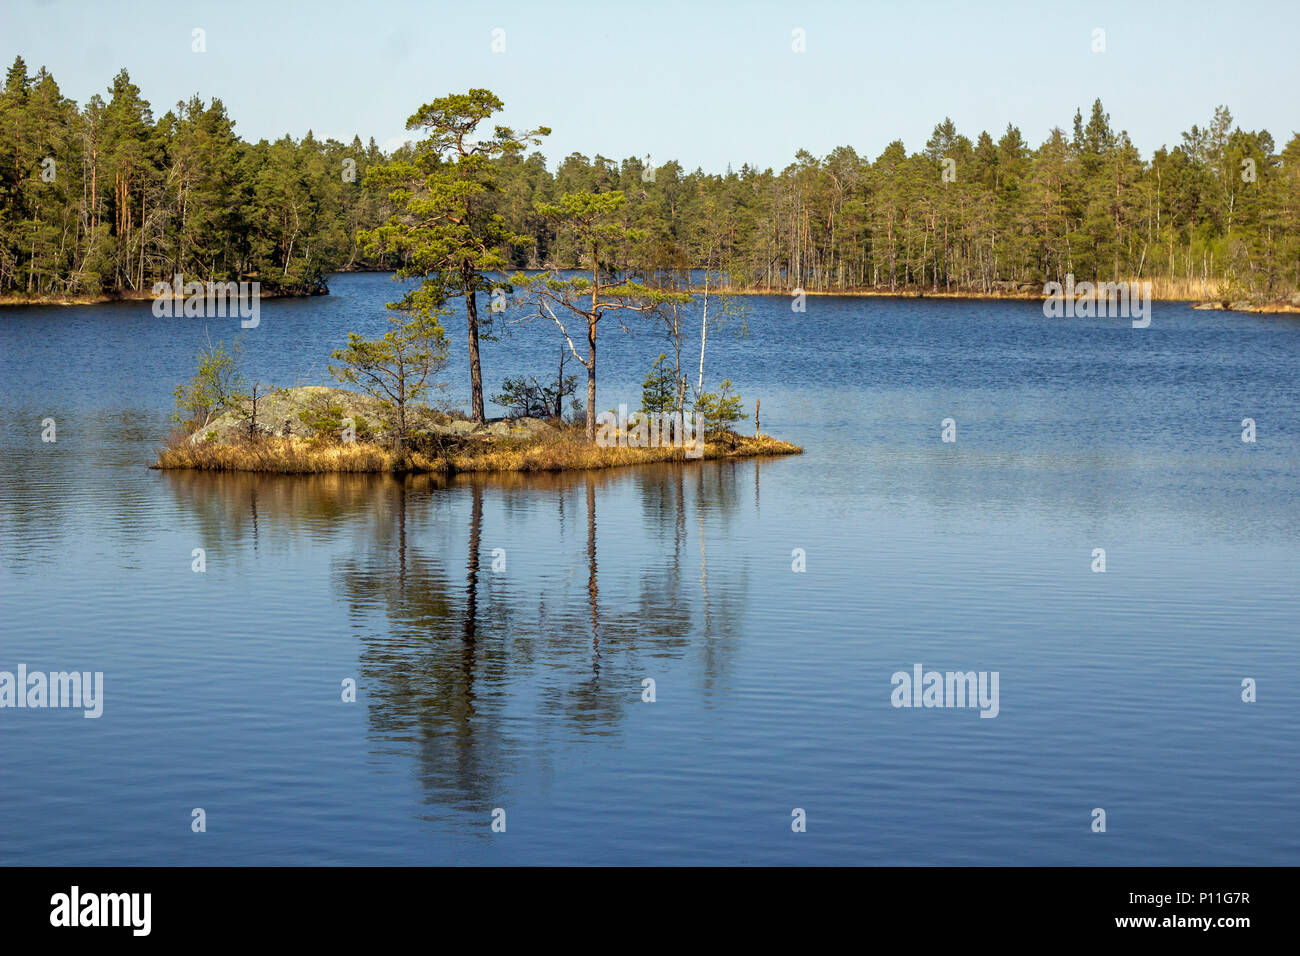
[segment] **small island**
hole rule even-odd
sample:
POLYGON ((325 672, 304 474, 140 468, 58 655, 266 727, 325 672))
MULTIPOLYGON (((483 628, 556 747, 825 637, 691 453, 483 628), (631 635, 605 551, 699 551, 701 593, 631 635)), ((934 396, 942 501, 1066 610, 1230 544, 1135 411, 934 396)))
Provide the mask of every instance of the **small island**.
POLYGON ((799 454, 802 448, 763 434, 744 436, 725 426, 704 433, 696 450, 664 439, 654 446, 634 447, 638 416, 632 412, 630 423, 607 430, 610 444, 589 443, 582 424, 558 418, 516 417, 477 423, 466 417, 424 407, 408 408, 407 436, 400 443, 390 408, 370 395, 324 386, 304 386, 268 392, 258 397, 258 421, 250 420, 251 398, 241 410, 227 410, 191 434, 180 432, 160 453, 155 468, 295 474, 322 473, 389 473, 532 472, 606 468, 627 465, 799 454))

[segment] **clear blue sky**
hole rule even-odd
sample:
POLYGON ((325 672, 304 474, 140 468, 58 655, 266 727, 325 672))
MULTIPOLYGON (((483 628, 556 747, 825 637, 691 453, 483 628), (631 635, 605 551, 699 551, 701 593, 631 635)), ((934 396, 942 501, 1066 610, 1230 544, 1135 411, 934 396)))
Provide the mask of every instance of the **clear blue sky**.
POLYGON ((819 156, 845 143, 873 158, 895 137, 915 151, 946 114, 972 139, 984 128, 996 136, 1012 121, 1036 147, 1054 124, 1068 129, 1074 109, 1100 96, 1116 128, 1126 128, 1145 157, 1226 102, 1243 128, 1267 128, 1281 147, 1300 126, 1300 0, 1251 2, 986 2, 732 3, 719 0, 616 2, 341 2, 89 0, 4 0, 0 12, 0 53, 6 67, 20 53, 31 68, 49 67, 65 94, 82 104, 124 65, 159 115, 190 94, 222 98, 244 139, 314 133, 349 140, 355 132, 388 148, 402 141, 406 119, 419 105, 448 92, 484 85, 505 100, 504 122, 518 126, 549 125, 554 131, 542 149, 551 163, 574 150, 619 159, 636 154, 716 171, 747 162, 780 170, 801 146, 819 156), (192 53, 191 30, 206 29, 206 53, 192 53), (1106 52, 1092 53, 1093 28, 1105 29, 1106 52), (806 31, 806 53, 792 52, 792 30, 806 31), (505 52, 492 52, 493 29, 505 30, 505 52))

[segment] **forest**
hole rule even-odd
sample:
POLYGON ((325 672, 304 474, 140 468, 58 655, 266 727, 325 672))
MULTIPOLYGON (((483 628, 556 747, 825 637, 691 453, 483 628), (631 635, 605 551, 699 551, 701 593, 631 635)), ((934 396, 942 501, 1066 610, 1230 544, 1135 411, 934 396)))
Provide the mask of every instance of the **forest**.
MULTIPOLYGON (((1241 130, 1226 106, 1146 158, 1097 101, 1034 147, 1010 122, 1001 134, 962 135, 946 117, 918 152, 894 140, 874 160, 843 145, 821 159, 801 150, 783 170, 687 171, 680 163, 572 154, 550 165, 538 147, 545 130, 523 148, 494 151, 490 211, 500 226, 491 236, 503 271, 579 267, 584 259, 577 232, 560 228, 545 211, 571 193, 620 193, 617 240, 605 244, 603 267, 628 275, 706 268, 730 291, 926 291, 1031 294, 1069 274, 1100 280, 1151 280, 1157 297, 1272 300, 1300 289, 1300 134, 1280 146, 1267 130, 1241 130)), ((409 248, 382 242, 382 227, 402 210, 381 170, 416 161, 421 145, 414 141, 387 155, 375 143, 314 138, 244 141, 220 100, 193 97, 158 116, 124 69, 81 107, 65 96, 44 67, 32 74, 20 56, 7 71, 0 97, 0 295, 10 302, 27 298, 145 296, 153 283, 178 273, 197 280, 257 280, 265 293, 313 294, 333 271, 398 269, 419 273, 409 248)))

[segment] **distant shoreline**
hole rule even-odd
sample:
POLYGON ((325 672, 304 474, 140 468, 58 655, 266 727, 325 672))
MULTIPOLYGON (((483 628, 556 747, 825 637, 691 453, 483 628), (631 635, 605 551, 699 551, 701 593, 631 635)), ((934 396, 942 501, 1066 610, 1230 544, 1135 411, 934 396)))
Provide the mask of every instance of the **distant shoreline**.
MULTIPOLYGON (((933 299, 983 301, 1042 302, 1045 296, 1039 291, 957 289, 953 290, 852 288, 840 290, 802 290, 805 296, 863 298, 908 299, 933 299)), ((1169 295, 1153 295, 1153 301, 1192 303, 1192 309, 1263 314, 1300 314, 1300 293, 1288 298, 1259 303, 1240 301, 1217 300, 1203 296, 1169 295)), ((154 298, 151 292, 142 290, 126 290, 98 295, 46 296, 29 297, 12 294, 0 297, 0 308, 35 306, 80 306, 117 302, 148 301, 154 298)), ((787 297, 792 293, 763 287, 713 287, 708 290, 710 295, 759 297, 764 296, 787 297)), ((305 298, 331 294, 326 286, 319 291, 303 292, 274 291, 261 293, 262 298, 305 298)), ((349 270, 336 273, 343 275, 370 274, 391 274, 392 270, 349 270)), ((693 294, 703 295, 703 286, 688 290, 693 294)))
MULTIPOLYGON (((1002 290, 987 292, 980 290, 949 290, 905 289, 885 290, 868 288, 839 290, 801 290, 805 296, 824 296, 858 298, 929 299, 987 301, 1043 302, 1045 298, 1043 292, 1002 290)), ((1152 301, 1193 303, 1193 309, 1261 313, 1300 313, 1300 293, 1289 298, 1262 303, 1219 301, 1199 296, 1153 295, 1152 301)), ((710 288, 710 294, 734 296, 790 296, 789 292, 756 288, 710 288)), ((689 290, 695 294, 703 294, 703 288, 689 290)))
MULTIPOLYGON (((29 296, 14 294, 0 296, 0 308, 34 306, 80 306, 119 302, 152 301, 155 297, 152 291, 130 289, 95 295, 39 296, 29 296)), ((259 292, 260 298, 304 298, 329 295, 329 287, 325 286, 316 291, 290 292, 278 290, 259 292)), ((243 281, 257 281, 254 279, 247 279, 243 281)))

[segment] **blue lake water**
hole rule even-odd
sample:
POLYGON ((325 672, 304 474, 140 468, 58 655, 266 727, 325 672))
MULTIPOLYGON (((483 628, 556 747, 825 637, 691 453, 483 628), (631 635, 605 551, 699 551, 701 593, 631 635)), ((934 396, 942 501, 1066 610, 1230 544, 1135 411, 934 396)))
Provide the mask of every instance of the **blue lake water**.
MULTIPOLYGON (((105 712, 0 708, 0 864, 760 863, 807 864, 1294 864, 1300 861, 1300 484, 1300 320, 1225 314, 1158 302, 1147 330, 1120 319, 1046 319, 1036 304, 811 297, 802 315, 783 297, 751 298, 747 337, 727 330, 709 336, 708 382, 730 377, 767 432, 804 445, 802 457, 554 475, 463 479, 162 473, 146 469, 166 433, 172 393, 204 339, 242 339, 249 376, 283 385, 328 383, 324 364, 350 331, 381 332, 395 285, 384 275, 335 276, 328 298, 263 302, 259 328, 238 332, 238 320, 154 319, 147 303, 0 310, 0 669, 103 671, 105 712), (892 674, 925 670, 999 672, 999 710, 892 707, 892 674), (955 419, 957 442, 940 441, 942 419, 955 419), (57 442, 41 442, 43 419, 56 419, 57 442), (1092 833, 1093 808, 1106 810, 1106 833, 1092 833), (191 832, 193 809, 206 811, 206 833, 191 832), (1256 421, 1257 441, 1242 442, 1242 419, 1256 421), (794 808, 806 811, 807 832, 791 831, 794 808), (356 703, 340 700, 346 678, 357 681, 356 703), (1106 573, 1092 571, 1094 548, 1106 549, 1106 573), (191 570, 193 548, 205 549, 206 572, 191 570), (506 832, 492 832, 493 809, 505 810, 506 832), (1257 702, 1242 701, 1245 678, 1256 681, 1257 702)), ((600 329, 599 407, 638 403, 640 383, 666 342, 651 330, 608 323, 600 329)), ((516 323, 482 351, 489 393, 509 374, 549 375, 559 357, 556 330, 516 323)), ((461 320, 451 318, 447 401, 468 402, 461 320)))

